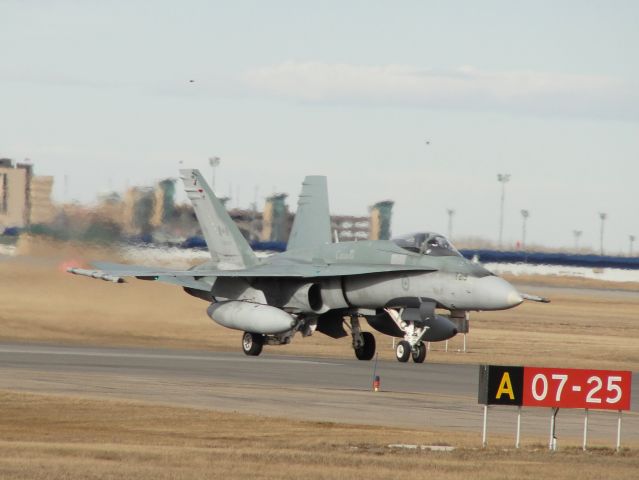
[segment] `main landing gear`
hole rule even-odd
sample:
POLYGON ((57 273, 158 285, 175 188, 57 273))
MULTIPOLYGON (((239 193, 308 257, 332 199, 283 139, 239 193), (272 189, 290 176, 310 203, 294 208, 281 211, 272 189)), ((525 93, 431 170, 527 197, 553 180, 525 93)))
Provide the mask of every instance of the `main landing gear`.
POLYGON ((359 360, 371 360, 375 354, 376 347, 375 338, 371 332, 362 332, 360 327, 359 318, 353 315, 350 319, 351 334, 352 336, 352 342, 356 358, 359 360))
POLYGON ((285 345, 290 343, 297 332, 300 332, 303 337, 312 335, 317 326, 317 318, 313 317, 305 318, 301 317, 297 317, 297 321, 294 327, 290 330, 276 334, 263 334, 245 331, 243 334, 242 339, 242 348, 244 353, 249 356, 257 356, 261 354, 264 345, 285 345))
POLYGON ((242 339, 242 348, 244 353, 249 356, 258 356, 262 352, 264 341, 264 335, 248 332, 244 332, 242 339))

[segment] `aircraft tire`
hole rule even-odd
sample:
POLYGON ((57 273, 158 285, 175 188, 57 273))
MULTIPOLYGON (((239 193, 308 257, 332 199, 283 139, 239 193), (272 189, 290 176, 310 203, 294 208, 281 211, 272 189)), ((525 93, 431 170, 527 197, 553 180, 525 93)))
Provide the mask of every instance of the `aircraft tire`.
POLYGON ((408 361, 411 355, 411 349, 410 345, 407 341, 403 340, 398 343, 395 351, 397 360, 400 362, 405 363, 408 361))
POLYGON ((422 342, 421 341, 411 353, 412 358, 414 363, 423 363, 425 360, 427 352, 426 344, 422 342))
POLYGON ((249 332, 244 332, 242 339, 242 348, 244 353, 249 356, 258 356, 262 351, 264 340, 263 335, 253 333, 249 332))
POLYGON ((360 347, 354 349, 357 360, 371 360, 375 354, 376 346, 375 338, 372 333, 368 332, 363 332, 361 333, 364 344, 360 347))

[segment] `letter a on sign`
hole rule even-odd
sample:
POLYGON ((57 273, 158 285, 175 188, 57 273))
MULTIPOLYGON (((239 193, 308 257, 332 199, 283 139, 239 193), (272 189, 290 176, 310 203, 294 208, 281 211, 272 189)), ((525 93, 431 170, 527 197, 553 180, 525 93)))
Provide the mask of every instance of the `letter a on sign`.
POLYGON ((508 394, 509 400, 515 400, 515 397, 509 372, 506 370, 503 374, 499 387, 496 394, 496 399, 501 399, 501 395, 508 394))
POLYGON ((521 405, 523 389, 523 379, 524 367, 514 366, 502 366, 480 365, 479 372, 478 399, 479 403, 486 405, 521 405))

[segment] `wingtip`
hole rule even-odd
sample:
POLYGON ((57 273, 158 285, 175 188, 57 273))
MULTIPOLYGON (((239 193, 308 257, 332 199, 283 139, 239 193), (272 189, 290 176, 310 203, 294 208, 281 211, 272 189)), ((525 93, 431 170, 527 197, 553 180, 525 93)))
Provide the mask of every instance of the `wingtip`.
POLYGON ((70 267, 65 270, 69 273, 73 274, 101 280, 116 283, 127 283, 122 277, 108 273, 106 273, 100 270, 95 270, 83 269, 74 267, 70 267))

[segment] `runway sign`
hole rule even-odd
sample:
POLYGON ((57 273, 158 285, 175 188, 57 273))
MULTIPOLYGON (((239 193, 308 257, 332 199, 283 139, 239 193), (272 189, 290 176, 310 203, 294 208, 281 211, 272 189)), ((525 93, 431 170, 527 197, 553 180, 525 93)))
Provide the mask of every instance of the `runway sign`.
POLYGON ((480 372, 478 396, 478 403, 485 405, 506 405, 581 409, 630 410, 631 390, 631 372, 627 371, 573 369, 563 368, 549 368, 506 366, 480 365, 480 372))

